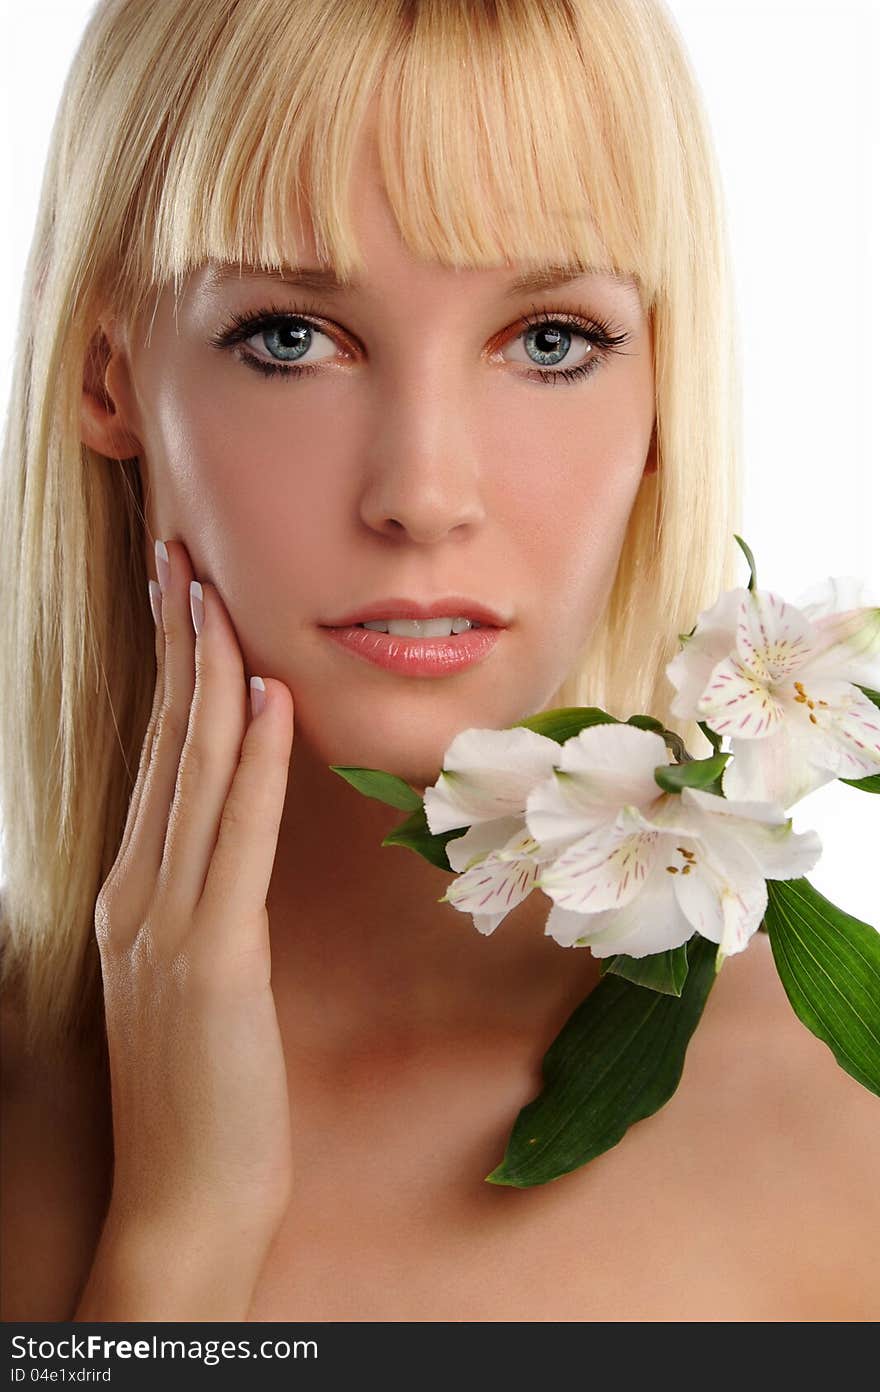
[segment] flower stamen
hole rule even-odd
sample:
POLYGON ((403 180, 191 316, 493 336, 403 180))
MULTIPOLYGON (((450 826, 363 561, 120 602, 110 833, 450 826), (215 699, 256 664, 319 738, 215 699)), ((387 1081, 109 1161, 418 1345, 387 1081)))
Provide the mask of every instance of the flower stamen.
POLYGON ((806 704, 810 713, 808 718, 814 725, 818 725, 818 720, 813 713, 817 706, 825 708, 828 708, 828 702, 820 699, 817 701, 811 700, 806 692, 802 682, 796 680, 794 687, 797 693, 794 699, 796 703, 806 704))
POLYGON ((664 868, 670 873, 681 873, 687 875, 696 864, 696 856, 694 852, 683 846, 676 846, 675 848, 681 855, 684 859, 685 863, 681 866, 668 865, 664 868))

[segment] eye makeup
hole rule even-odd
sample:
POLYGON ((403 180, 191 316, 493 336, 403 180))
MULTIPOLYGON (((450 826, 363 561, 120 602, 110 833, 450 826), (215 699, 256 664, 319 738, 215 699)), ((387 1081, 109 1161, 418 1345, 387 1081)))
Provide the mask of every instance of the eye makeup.
MULTIPOLYGON (((271 303, 252 311, 231 313, 217 332, 208 338, 212 346, 225 351, 237 348, 236 356, 239 361, 267 377, 285 376, 298 378, 318 372, 329 359, 314 363, 285 362, 281 358, 271 361, 257 356, 248 346, 248 340, 260 334, 267 335, 295 327, 316 330, 330 338, 343 343, 343 351, 349 359, 353 356, 353 340, 310 305, 290 306, 271 303)), ((524 336, 533 337, 542 329, 561 330, 570 338, 583 338, 594 350, 586 360, 570 368, 535 368, 518 374, 528 379, 554 384, 560 381, 569 382, 591 375, 611 353, 617 353, 632 337, 631 332, 616 327, 600 317, 588 317, 579 311, 563 309, 539 309, 533 305, 531 313, 521 317, 502 341, 506 343, 524 336)))

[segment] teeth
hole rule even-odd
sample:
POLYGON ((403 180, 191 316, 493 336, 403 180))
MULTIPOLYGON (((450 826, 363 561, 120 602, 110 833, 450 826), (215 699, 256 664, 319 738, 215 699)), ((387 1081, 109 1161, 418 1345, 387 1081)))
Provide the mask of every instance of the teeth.
POLYGON ((416 637, 443 637, 459 633, 480 625, 462 617, 450 618, 438 617, 424 620, 384 620, 366 622, 359 625, 364 628, 387 633, 395 636, 416 637))

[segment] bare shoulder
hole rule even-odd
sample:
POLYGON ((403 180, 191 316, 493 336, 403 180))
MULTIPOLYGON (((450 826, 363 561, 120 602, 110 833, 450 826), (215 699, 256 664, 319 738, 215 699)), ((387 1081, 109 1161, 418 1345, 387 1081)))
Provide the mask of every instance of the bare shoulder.
POLYGON ((109 1180, 112 1163, 112 1131, 101 1069, 85 1052, 40 1056, 27 1051, 23 1015, 20 1005, 8 991, 0 999, 0 1057, 2 1064, 0 1147, 0 1264, 1 1318, 5 1321, 49 1321, 70 1319, 79 1290, 88 1273, 109 1196, 109 1180))
POLYGON ((759 1095, 786 1109, 783 1115, 806 1130, 815 1129, 814 1144, 819 1145, 827 1137, 837 1150, 837 1139, 859 1139, 865 1147, 874 1146, 873 1160, 880 1158, 880 1098, 859 1083, 839 1065, 827 1044, 814 1035, 797 1017, 778 974, 767 934, 758 933, 744 953, 726 960, 708 1002, 706 1018, 715 1010, 719 1026, 717 1047, 722 1047, 722 1035, 746 1063, 744 1071, 759 1095))
POLYGON ((777 972, 768 935, 759 932, 744 952, 726 961, 710 995, 703 1022, 692 1043, 702 1093, 715 1086, 729 1141, 735 1138, 729 1157, 748 1173, 720 1178, 720 1183, 750 1189, 754 1207, 764 1198, 779 1216, 777 1232, 789 1251, 791 1279, 802 1286, 805 1320, 873 1320, 880 1316, 880 1281, 876 1253, 876 1235, 880 1228, 880 1099, 841 1068, 828 1046, 809 1031, 795 1014, 777 972))

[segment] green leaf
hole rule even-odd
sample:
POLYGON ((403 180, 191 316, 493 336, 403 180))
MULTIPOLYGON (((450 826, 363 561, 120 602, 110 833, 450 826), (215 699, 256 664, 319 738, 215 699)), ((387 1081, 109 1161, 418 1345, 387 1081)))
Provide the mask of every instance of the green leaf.
POLYGON ((539 713, 516 723, 509 728, 526 728, 562 744, 579 733, 581 729, 597 724, 606 723, 621 723, 616 718, 599 708, 591 707, 563 707, 539 713))
POLYGON ((608 972, 567 1021, 543 1059, 544 1090, 521 1110, 512 1129, 503 1161, 485 1178, 488 1182, 526 1188, 544 1184, 574 1170, 617 1144, 632 1124, 656 1112, 674 1093, 681 1078, 687 1046, 700 1018, 715 977, 716 945, 695 934, 688 945, 689 972, 680 998, 638 985, 608 972))
POLYGON ((636 714, 628 718, 627 723, 641 729, 645 729, 663 735, 667 733, 662 723, 654 717, 648 715, 636 714))
POLYGON ((741 537, 734 533, 734 538, 739 545, 744 554, 750 569, 750 578, 748 588, 750 592, 754 592, 757 586, 756 570, 756 566, 753 554, 749 547, 741 537))
POLYGON ((654 770, 654 777, 656 782, 665 792, 680 793, 683 787, 690 787, 721 794, 721 777, 726 763, 731 757, 730 753, 719 753, 704 759, 692 759, 682 764, 660 764, 654 770))
POLYGON ((880 793, 880 774, 876 775, 870 775, 858 780, 842 779, 838 779, 838 781, 854 788, 874 794, 880 793))
POLYGON ((364 795, 376 799, 401 810, 414 810, 422 805, 422 797, 407 783, 402 779, 385 771, 353 766, 328 766, 330 770, 338 774, 364 795))
POLYGON ((600 960, 600 973, 611 972, 632 982, 666 994, 680 996, 688 971, 687 944, 676 948, 638 958, 619 954, 600 960))
POLYGON ((804 878, 785 881, 767 880, 768 904, 765 918, 776 967, 794 1011, 809 1030, 828 1045, 841 1067, 868 1089, 880 1095, 880 934, 871 926, 845 913, 827 900, 804 878))
POLYGON ((402 846, 415 851, 431 863, 448 872, 452 871, 446 855, 445 846, 449 840, 463 836, 468 829, 464 827, 435 834, 431 832, 427 822, 423 804, 422 804, 405 820, 384 837, 381 846, 395 845, 402 846))
POLYGON ((715 753, 721 752, 722 736, 708 726, 707 722, 701 721, 697 723, 699 728, 710 742, 715 753))

